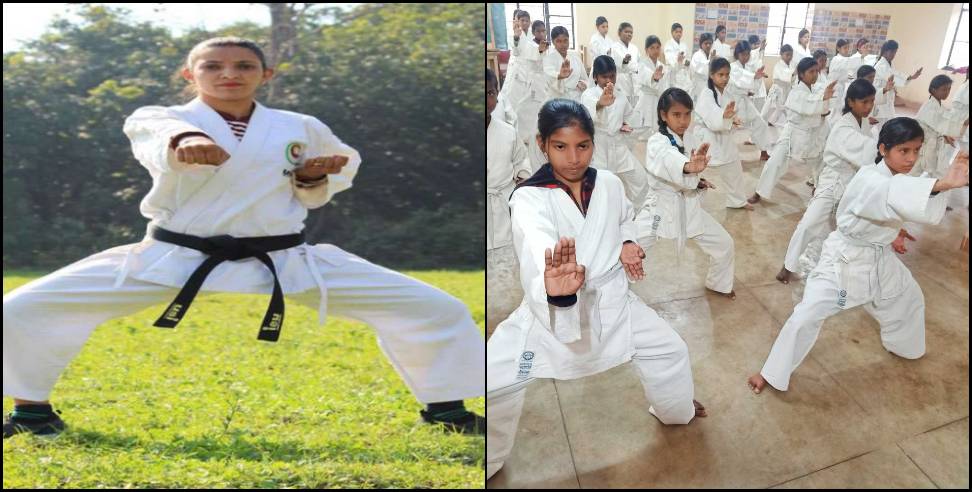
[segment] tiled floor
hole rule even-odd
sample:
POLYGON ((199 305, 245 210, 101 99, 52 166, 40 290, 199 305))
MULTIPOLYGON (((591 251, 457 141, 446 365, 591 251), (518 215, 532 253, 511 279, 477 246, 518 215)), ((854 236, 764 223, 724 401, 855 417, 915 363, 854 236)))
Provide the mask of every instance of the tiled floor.
MULTIPOLYGON (((927 355, 916 361, 891 356, 880 344, 877 323, 858 307, 828 320, 808 358, 794 374, 789 392, 768 391, 756 396, 746 387, 746 377, 760 368, 777 333, 801 295, 801 282, 785 286, 774 280, 793 229, 800 218, 809 195, 802 168, 793 165, 771 202, 760 203, 755 211, 725 210, 720 190, 710 193, 703 206, 735 237, 737 299, 733 301, 703 292, 706 258, 691 241, 677 266, 672 241, 661 242, 651 251, 647 278, 633 289, 685 339, 691 355, 697 398, 707 406, 709 416, 685 426, 665 427, 648 414, 642 388, 630 364, 576 381, 542 381, 530 387, 515 447, 503 470, 487 483, 488 488, 703 487, 928 487, 963 487, 969 486, 969 363, 968 254, 958 251, 959 242, 968 227, 968 210, 951 211, 939 226, 907 226, 918 239, 902 257, 923 289, 926 302, 927 355)), ((761 168, 753 146, 742 146, 747 190, 753 190, 761 168)))

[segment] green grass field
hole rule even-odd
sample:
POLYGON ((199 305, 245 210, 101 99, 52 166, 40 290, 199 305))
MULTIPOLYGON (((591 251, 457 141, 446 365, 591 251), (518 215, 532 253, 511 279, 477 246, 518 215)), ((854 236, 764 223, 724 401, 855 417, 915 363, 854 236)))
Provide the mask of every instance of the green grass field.
MULTIPOLYGON (((255 340, 268 296, 218 295, 198 299, 185 319, 174 332, 150 326, 164 305, 101 325, 56 385, 51 400, 70 428, 54 440, 19 434, 3 443, 3 488, 104 487, 187 488, 376 487, 399 488, 483 488, 485 438, 452 434, 420 422, 417 403, 378 348, 372 331, 367 325, 334 318, 319 328, 314 311, 289 302, 282 338, 276 345, 255 340)), ((427 271, 409 273, 464 300, 481 330, 484 326, 484 272, 427 271)), ((37 276, 39 272, 3 272, 5 293, 37 276)), ((484 414, 483 397, 466 403, 475 412, 484 414)), ((4 413, 12 410, 12 400, 4 399, 4 413)))

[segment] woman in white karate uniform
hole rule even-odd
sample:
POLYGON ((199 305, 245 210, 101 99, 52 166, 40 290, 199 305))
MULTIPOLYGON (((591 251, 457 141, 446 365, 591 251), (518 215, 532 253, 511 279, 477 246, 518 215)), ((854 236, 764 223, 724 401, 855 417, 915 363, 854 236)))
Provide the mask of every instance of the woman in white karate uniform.
POLYGON ((772 84, 768 92, 766 100, 761 111, 761 116, 768 124, 778 128, 784 128, 786 120, 785 104, 790 91, 796 80, 796 64, 793 60, 793 48, 788 44, 781 46, 780 58, 774 66, 772 84))
POLYGON ((708 144, 709 168, 717 173, 723 181, 727 196, 726 208, 753 208, 747 202, 742 186, 743 176, 738 148, 732 134, 740 129, 743 123, 737 115, 737 107, 741 105, 727 89, 730 77, 730 61, 722 57, 717 57, 710 61, 708 86, 698 97, 695 111, 699 119, 693 121, 693 125, 685 147, 692 150, 701 148, 702 144, 708 144))
MULTIPOLYGON (((200 289, 211 292, 274 293, 258 334, 261 340, 276 341, 284 322, 284 296, 318 311, 321 324, 327 312, 371 323, 388 358, 418 400, 430 404, 423 418, 450 423, 437 416, 463 409, 461 399, 482 396, 485 355, 481 336, 464 303, 440 290, 326 244, 306 245, 303 231, 308 209, 321 207, 337 193, 350 188, 361 159, 358 153, 335 136, 325 124, 312 116, 268 108, 254 101, 255 92, 273 76, 258 45, 240 38, 216 38, 202 42, 191 51, 183 73, 200 95, 185 106, 139 108, 125 121, 124 130, 131 141, 134 155, 152 176, 153 186, 141 204, 141 213, 151 220, 145 240, 93 255, 18 288, 3 296, 3 394, 15 398, 15 411, 4 424, 4 437, 23 432, 54 434, 65 426, 46 402, 56 381, 99 324, 163 302, 173 301, 154 324, 171 329, 182 319, 200 289), (21 407, 29 407, 32 417, 42 408, 48 415, 46 422, 17 417, 21 407)), ((483 426, 482 418, 466 413, 460 420, 451 419, 456 428, 472 431, 483 426)))
POLYGON ((849 84, 856 79, 856 72, 860 64, 860 58, 854 58, 849 56, 851 45, 850 41, 846 39, 838 39, 836 46, 836 52, 834 56, 830 61, 829 74, 832 80, 837 80, 837 85, 835 88, 834 104, 831 106, 833 110, 828 118, 831 125, 842 117, 842 113, 840 107, 844 100, 844 95, 849 84))
POLYGON ((630 23, 622 22, 619 26, 618 33, 619 39, 612 47, 610 55, 613 59, 617 69, 616 84, 628 97, 633 109, 637 103, 639 95, 636 89, 636 82, 641 65, 639 61, 640 55, 637 43, 632 42, 633 36, 633 28, 630 23))
POLYGON ((847 185, 863 163, 873 162, 877 152, 876 139, 872 135, 868 116, 873 108, 876 91, 871 83, 863 79, 858 79, 851 84, 845 94, 845 100, 840 117, 830 131, 823 154, 823 167, 819 177, 818 186, 809 203, 789 242, 782 269, 775 278, 786 285, 798 269, 800 256, 812 241, 823 239, 832 231, 831 219, 847 185))
POLYGON ((950 121, 951 125, 950 135, 956 136, 959 149, 966 152, 969 152, 969 87, 968 72, 966 72, 966 79, 961 86, 952 102, 952 107, 947 111, 947 116, 950 121))
POLYGON ((888 80, 893 78, 895 91, 889 92, 883 104, 875 106, 875 117, 879 120, 878 127, 889 119, 895 117, 896 112, 894 108, 897 89, 906 87, 909 82, 919 77, 924 69, 920 68, 914 73, 908 77, 891 67, 899 47, 898 43, 892 39, 882 45, 878 59, 873 65, 876 71, 875 86, 879 91, 883 89, 888 80))
POLYGON ((806 29, 801 29, 798 34, 798 41, 797 45, 793 46, 794 51, 793 60, 798 63, 805 58, 812 57, 812 50, 810 47, 810 31, 806 29))
POLYGON ((661 41, 657 36, 651 35, 646 38, 645 45, 645 55, 641 60, 642 67, 639 69, 638 86, 641 93, 634 111, 635 119, 632 123, 635 132, 641 135, 642 140, 646 140, 657 131, 657 118, 656 113, 659 97, 671 84, 671 74, 669 70, 661 56, 661 41))
POLYGON ((608 20, 602 16, 596 18, 596 32, 592 35, 589 46, 588 57, 592 60, 603 55, 610 55, 609 51, 615 42, 608 36, 609 25, 608 20))
POLYGON ((765 69, 762 65, 755 67, 755 70, 750 70, 751 47, 748 41, 741 40, 736 43, 733 52, 733 60, 730 66, 730 79, 727 91, 737 103, 737 113, 744 127, 749 131, 751 140, 761 151, 760 160, 767 160, 770 155, 766 152, 773 147, 774 143, 767 125, 760 115, 760 111, 756 107, 753 100, 760 87, 764 87, 763 82, 765 69))
POLYGON ((855 59, 855 64, 873 66, 877 59, 877 55, 871 54, 872 46, 868 39, 864 38, 860 38, 855 44, 856 52, 851 57, 855 59))
POLYGON ((822 156, 827 136, 827 128, 824 121, 829 111, 829 101, 833 96, 835 81, 822 88, 815 85, 819 63, 812 58, 804 58, 797 66, 797 74, 800 82, 790 92, 786 100, 787 122, 761 174, 755 193, 748 201, 753 205, 763 198, 771 199, 774 188, 787 171, 790 159, 801 161, 806 165, 810 178, 815 185, 822 162, 822 156))
POLYGON ((501 100, 508 100, 512 104, 518 104, 529 92, 529 82, 526 76, 521 70, 520 59, 528 44, 531 23, 529 13, 523 10, 516 9, 513 14, 514 18, 513 26, 512 41, 510 48, 510 56, 504 81, 499 98, 501 100))
POLYGON ((703 209, 701 204, 703 190, 714 187, 699 175, 708 165, 708 147, 705 143, 697 150, 686 155, 683 138, 691 123, 694 104, 688 93, 678 88, 670 88, 661 95, 657 105, 659 131, 648 140, 645 164, 648 172, 650 190, 657 198, 653 207, 644 207, 636 216, 639 241, 649 249, 657 238, 675 239, 677 255, 680 259, 687 239, 692 239, 711 259, 705 283, 707 289, 733 299, 734 251, 733 240, 724 228, 703 209))
POLYGON ((583 64, 578 55, 567 51, 570 44, 569 34, 566 28, 562 26, 555 26, 551 32, 551 37, 555 50, 548 50, 543 60, 543 68, 547 78, 547 100, 555 98, 568 98, 579 102, 581 94, 588 88, 587 75, 583 64))
POLYGON ((725 42, 727 35, 726 26, 722 25, 718 25, 715 31, 715 38, 713 42, 712 48, 714 51, 714 55, 709 57, 713 59, 719 57, 730 59, 732 53, 733 45, 725 42))
POLYGON ((665 62, 668 67, 668 72, 672 74, 670 82, 671 86, 680 88, 690 94, 693 93, 692 73, 690 69, 690 63, 691 53, 689 45, 683 41, 683 28, 681 24, 676 22, 672 24, 671 31, 671 38, 666 43, 664 47, 664 58, 665 62))
POLYGON ((884 83, 882 88, 879 88, 875 82, 876 76, 876 71, 872 65, 861 65, 858 69, 856 74, 858 79, 866 80, 873 85, 875 85, 876 91, 874 104, 874 108, 868 116, 868 120, 875 138, 876 134, 874 131, 875 125, 879 125, 879 120, 875 117, 878 106, 882 105, 890 96, 894 90, 894 78, 891 77, 884 83))
POLYGON ((539 144, 549 158, 549 163, 514 191, 511 201, 514 243, 520 261, 521 281, 526 294, 520 307, 498 327, 487 343, 487 479, 500 470, 512 450, 527 386, 538 378, 575 379, 602 372, 632 360, 644 387, 649 412, 665 424, 686 424, 697 416, 705 416, 704 408, 694 401, 694 387, 687 347, 675 331, 628 288, 629 281, 643 279, 642 260, 645 254, 637 243, 633 208, 624 195, 620 180, 607 170, 590 167, 595 145, 593 123, 584 107, 570 100, 556 99, 544 104, 539 116, 539 144))
POLYGON ((627 93, 616 84, 617 71, 614 61, 611 56, 601 56, 594 60, 592 68, 593 86, 588 88, 581 97, 581 101, 594 121, 597 132, 595 136, 594 158, 591 165, 599 169, 609 170, 620 178, 624 186, 625 194, 635 207, 640 208, 645 199, 647 190, 646 176, 644 168, 632 152, 625 139, 634 130, 629 122, 634 120, 634 112, 627 93))
POLYGON ((527 145, 532 171, 538 169, 544 162, 542 154, 536 146, 534 139, 536 132, 536 115, 540 107, 548 98, 547 92, 549 88, 548 77, 544 70, 544 58, 549 50, 549 44, 546 37, 546 27, 543 21, 538 20, 533 22, 531 29, 534 38, 527 39, 525 46, 522 50, 519 62, 520 66, 519 71, 527 81, 528 89, 523 98, 518 101, 512 101, 517 110, 518 122, 516 126, 520 139, 527 145))
MULTIPOLYGON (((763 62, 766 43, 764 38, 761 42, 758 35, 753 34, 747 39, 750 45, 751 51, 749 62, 745 65, 748 71, 755 72, 760 68, 765 66, 763 62)), ((766 82, 761 80, 756 86, 756 90, 752 98, 754 104, 757 110, 761 112, 767 96, 766 82)))
POLYGON ((907 268, 896 256, 890 245, 899 235, 901 225, 905 222, 936 224, 944 217, 945 201, 940 192, 968 185, 968 154, 958 154, 943 178, 915 177, 908 175, 917 159, 923 136, 920 125, 911 118, 894 118, 885 124, 879 136, 877 164, 861 163, 861 167, 847 187, 837 209, 837 228, 824 242, 820 260, 807 279, 803 298, 782 328, 761 371, 747 380, 753 391, 758 393, 768 384, 780 391, 788 390, 791 375, 809 353, 825 320, 841 311, 861 306, 879 322, 882 345, 891 353, 907 359, 917 359, 925 354, 925 311, 922 291, 907 268))
POLYGON ((932 177, 939 178, 944 176, 956 148, 955 138, 949 134, 952 126, 946 115, 946 109, 942 103, 947 99, 952 85, 952 80, 948 75, 938 74, 930 81, 928 91, 930 95, 920 108, 915 118, 921 126, 925 136, 918 160, 912 171, 912 175, 920 175, 926 173, 932 177))
POLYGON ((486 166, 487 220, 486 248, 488 253, 513 244, 508 202, 516 183, 526 179, 532 174, 525 146, 518 139, 514 128, 504 121, 492 117, 497 102, 496 91, 496 77, 490 69, 486 69, 486 92, 487 110, 486 149, 487 153, 486 166))
POLYGON ((693 100, 697 101, 702 92, 707 88, 708 84, 710 56, 712 52, 713 35, 710 33, 702 33, 700 36, 700 48, 693 54, 690 64, 690 70, 692 74, 693 88, 690 94, 693 98, 693 100))

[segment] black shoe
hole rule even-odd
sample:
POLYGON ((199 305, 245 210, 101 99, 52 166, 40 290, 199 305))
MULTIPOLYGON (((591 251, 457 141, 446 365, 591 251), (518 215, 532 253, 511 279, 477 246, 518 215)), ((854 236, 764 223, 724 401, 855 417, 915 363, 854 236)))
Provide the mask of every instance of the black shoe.
POLYGON ((486 422, 484 417, 480 416, 461 408, 453 411, 442 414, 434 415, 426 410, 421 410, 420 413, 424 421, 431 424, 441 424, 447 429, 451 431, 467 434, 473 434, 484 435, 486 428, 486 422))
POLYGON ((3 438, 6 439, 17 434, 29 432, 35 435, 48 437, 52 437, 61 433, 66 427, 66 425, 57 414, 53 414, 49 419, 40 421, 14 418, 12 414, 8 414, 3 425, 3 438))

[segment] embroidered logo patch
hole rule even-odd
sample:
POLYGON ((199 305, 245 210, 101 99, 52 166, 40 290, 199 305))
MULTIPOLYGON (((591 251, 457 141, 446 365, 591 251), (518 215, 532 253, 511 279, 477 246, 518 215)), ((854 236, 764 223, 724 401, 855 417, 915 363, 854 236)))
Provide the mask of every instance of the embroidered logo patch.
POLYGON ((846 298, 847 294, 846 290, 841 289, 838 294, 839 294, 839 298, 837 301, 838 306, 842 308, 846 306, 846 298))
POLYGON ((654 215, 653 219, 652 228, 653 230, 657 230, 659 226, 661 219, 662 218, 658 215, 654 215))
POLYGON ((530 351, 525 351, 521 356, 521 360, 519 364, 519 368, 516 380, 523 380, 528 378, 530 371, 532 367, 532 361, 534 358, 534 352, 530 351))
POLYGON ((305 143, 299 142, 289 142, 286 148, 285 155, 287 160, 291 165, 295 166, 299 165, 302 161, 306 147, 305 143))

